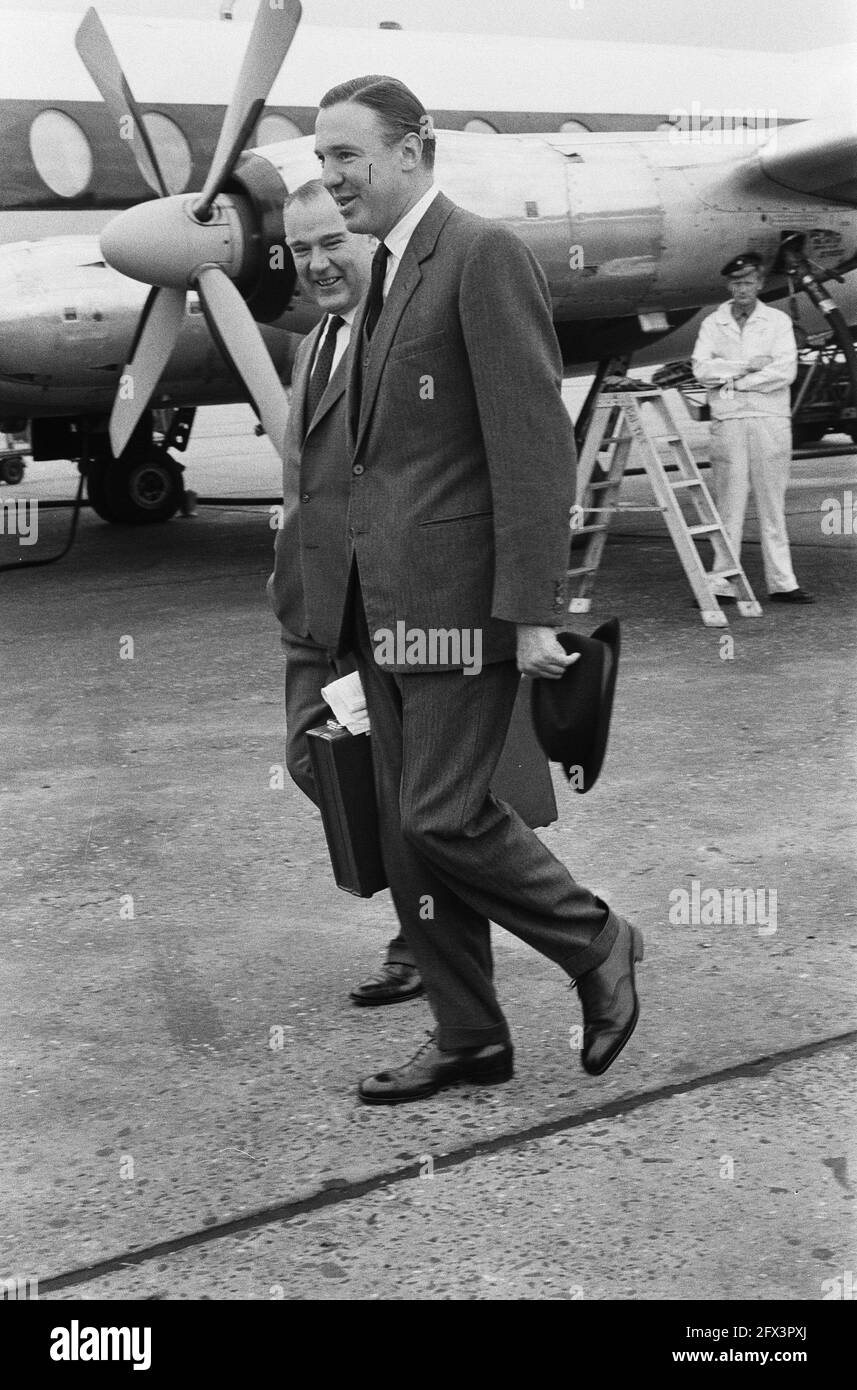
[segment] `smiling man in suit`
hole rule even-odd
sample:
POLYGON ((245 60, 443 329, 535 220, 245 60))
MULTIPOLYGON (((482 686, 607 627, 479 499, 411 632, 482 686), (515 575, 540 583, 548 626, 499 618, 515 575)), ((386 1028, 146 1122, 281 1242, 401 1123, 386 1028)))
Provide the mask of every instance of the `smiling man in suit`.
MULTIPOLYGON (((297 188, 284 205, 285 234, 303 290, 326 312, 319 325, 302 341, 295 358, 292 399, 285 447, 283 523, 275 538, 275 568, 268 583, 269 596, 280 622, 286 657, 286 763, 293 780, 312 801, 318 803, 305 734, 324 722, 331 714, 320 693, 322 686, 355 669, 353 659, 334 655, 347 582, 346 525, 350 476, 345 427, 346 357, 356 309, 369 284, 373 243, 349 231, 320 179, 297 188)), ((423 992, 411 949, 401 931, 389 944, 380 972, 351 990, 353 1003, 363 1006, 387 1005, 415 997, 423 992)))
POLYGON ((510 230, 457 208, 433 183, 435 141, 430 118, 410 89, 391 77, 368 76, 341 84, 321 98, 315 145, 324 180, 350 230, 378 237, 369 295, 354 324, 348 393, 351 492, 348 522, 350 572, 342 641, 355 649, 367 699, 386 862, 396 907, 408 933, 438 1028, 408 1064, 365 1078, 358 1091, 364 1103, 394 1103, 423 1097, 462 1080, 490 1084, 511 1078, 514 1060, 509 1030, 493 988, 489 922, 496 921, 555 962, 577 982, 584 1018, 582 1064, 591 1075, 606 1071, 629 1039, 639 1015, 633 964, 643 954, 640 933, 579 884, 510 807, 489 792, 520 683, 520 673, 557 680, 573 660, 556 638, 565 616, 569 510, 574 500, 574 435, 561 396, 561 364, 547 286, 534 256, 510 230), (479 645, 479 670, 462 659, 479 645))

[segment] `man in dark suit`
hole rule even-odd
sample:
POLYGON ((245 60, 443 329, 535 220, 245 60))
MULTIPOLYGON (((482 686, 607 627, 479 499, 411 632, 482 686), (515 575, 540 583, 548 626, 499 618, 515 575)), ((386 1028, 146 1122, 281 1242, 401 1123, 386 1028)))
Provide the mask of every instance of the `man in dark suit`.
MULTIPOLYGON (((345 540, 350 474, 345 427, 346 357, 351 328, 358 304, 369 285, 372 245, 367 238, 350 232, 320 179, 298 188, 284 206, 285 235, 303 288, 327 313, 300 345, 295 360, 292 397, 284 455, 284 514, 275 541, 275 568, 267 586, 274 610, 282 625, 282 640, 286 656, 286 762, 291 777, 306 795, 318 804, 306 738, 307 730, 325 722, 331 714, 320 693, 322 686, 355 669, 352 657, 334 655, 348 572, 345 540)), ((380 972, 351 990, 352 1001, 361 1006, 392 1004, 422 994, 422 986, 411 949, 401 930, 389 944, 380 972)))
POLYGON ((545 280, 531 252, 509 229, 460 210, 433 185, 434 138, 430 118, 409 88, 389 77, 365 77, 342 84, 323 96, 316 125, 316 148, 324 178, 350 230, 378 237, 369 294, 354 326, 348 393, 351 494, 348 521, 350 572, 342 640, 355 648, 368 703, 385 857, 396 906, 406 926, 438 1028, 408 1064, 365 1078, 358 1092, 366 1103, 394 1103, 428 1095, 459 1081, 496 1083, 512 1076, 514 1050, 493 986, 489 923, 495 920, 558 964, 577 982, 584 1018, 582 1064, 591 1075, 604 1072, 625 1045, 638 1020, 633 962, 642 956, 642 936, 581 885, 489 786, 506 735, 520 676, 559 678, 571 660, 555 636, 564 621, 569 509, 574 500, 574 437, 561 397, 561 364, 545 280), (482 659, 478 672, 463 659, 478 644, 482 659))

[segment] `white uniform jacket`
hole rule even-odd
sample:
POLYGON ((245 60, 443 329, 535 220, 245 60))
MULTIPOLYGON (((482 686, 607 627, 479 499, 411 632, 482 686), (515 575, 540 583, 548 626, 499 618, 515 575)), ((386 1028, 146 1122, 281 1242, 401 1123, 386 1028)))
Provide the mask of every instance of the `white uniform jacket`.
POLYGON ((713 420, 762 416, 790 417, 790 388, 797 373, 797 351, 791 319, 788 315, 759 301, 742 329, 733 317, 731 301, 722 305, 702 322, 693 355, 693 371, 697 379, 708 388, 708 398, 713 420), (768 364, 733 382, 735 372, 742 370, 749 360, 761 356, 768 357, 768 364))

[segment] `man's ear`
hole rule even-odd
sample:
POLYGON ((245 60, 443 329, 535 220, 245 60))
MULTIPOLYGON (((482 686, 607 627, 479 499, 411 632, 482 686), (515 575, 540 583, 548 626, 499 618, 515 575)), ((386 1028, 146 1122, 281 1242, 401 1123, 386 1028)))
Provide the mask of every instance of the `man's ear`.
POLYGON ((402 140, 402 168, 409 171, 418 167, 422 160, 422 138, 415 132, 409 132, 402 140))

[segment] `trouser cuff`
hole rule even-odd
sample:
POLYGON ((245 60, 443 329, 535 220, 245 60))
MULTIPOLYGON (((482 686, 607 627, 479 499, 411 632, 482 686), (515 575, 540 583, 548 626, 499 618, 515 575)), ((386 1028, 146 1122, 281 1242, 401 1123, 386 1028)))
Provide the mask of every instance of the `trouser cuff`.
POLYGON ((386 964, 401 964, 416 968, 416 961, 412 950, 402 937, 397 937, 388 943, 386 955, 386 964))
POLYGON ((441 1050, 454 1052, 464 1048, 489 1046, 498 1043, 511 1043, 511 1038, 507 1024, 504 1021, 481 1029, 457 1026, 445 1027, 438 1026, 436 1033, 436 1043, 441 1050))
POLYGON ((588 946, 578 951, 566 962, 565 969, 572 978, 576 979, 602 964, 613 949, 623 920, 603 903, 599 898, 595 900, 604 907, 607 913, 605 922, 600 932, 588 946))

